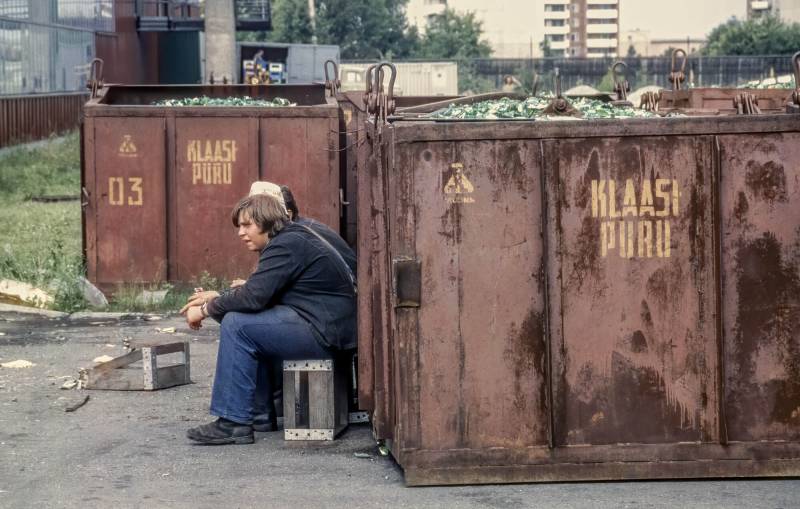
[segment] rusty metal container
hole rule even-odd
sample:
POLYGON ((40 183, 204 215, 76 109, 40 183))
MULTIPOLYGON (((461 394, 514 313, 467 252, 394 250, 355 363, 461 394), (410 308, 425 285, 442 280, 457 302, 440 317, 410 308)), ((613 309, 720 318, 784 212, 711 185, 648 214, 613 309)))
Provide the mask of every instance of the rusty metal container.
POLYGON ((192 282, 204 271, 218 278, 246 277, 256 260, 241 246, 228 214, 237 200, 247 194, 254 180, 268 180, 288 185, 293 190, 303 214, 318 219, 338 231, 340 214, 340 183, 338 143, 338 108, 335 99, 326 97, 323 85, 282 85, 263 87, 243 85, 169 86, 105 86, 84 108, 82 185, 84 190, 84 241, 89 279, 102 288, 111 288, 120 283, 172 281, 192 282), (250 107, 181 107, 151 106, 153 100, 203 96, 218 97, 286 98, 298 105, 293 107, 260 108, 250 107))
POLYGON ((370 215, 359 215, 359 232, 370 232, 371 280, 359 280, 360 294, 372 296, 375 436, 388 442, 410 485, 708 477, 797 476, 800 472, 800 206, 800 115, 774 115, 548 122, 441 122, 399 119, 368 124, 370 215))

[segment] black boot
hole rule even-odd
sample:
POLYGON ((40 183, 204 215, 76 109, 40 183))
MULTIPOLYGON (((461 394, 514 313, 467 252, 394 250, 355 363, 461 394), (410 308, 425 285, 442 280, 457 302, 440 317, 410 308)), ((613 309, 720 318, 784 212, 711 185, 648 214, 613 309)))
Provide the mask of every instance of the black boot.
POLYGON ((246 444, 250 444, 254 443, 253 426, 234 422, 223 418, 218 418, 216 421, 187 430, 187 437, 192 440, 205 445, 246 444))

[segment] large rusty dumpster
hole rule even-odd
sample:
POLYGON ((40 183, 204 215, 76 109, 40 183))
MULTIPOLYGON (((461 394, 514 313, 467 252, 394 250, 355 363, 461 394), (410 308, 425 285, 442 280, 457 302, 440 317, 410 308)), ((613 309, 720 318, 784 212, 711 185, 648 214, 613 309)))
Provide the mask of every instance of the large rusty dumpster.
POLYGON ((455 122, 404 120, 370 125, 372 213, 366 218, 372 237, 372 280, 359 290, 375 296, 375 370, 387 374, 373 389, 387 397, 386 405, 374 405, 375 437, 386 440, 411 485, 578 480, 800 475, 800 206, 800 115, 764 115, 583 121, 455 122))
POLYGON ((120 283, 172 281, 190 282, 205 272, 220 278, 245 277, 257 261, 241 246, 228 214, 238 199, 247 194, 253 180, 269 180, 291 186, 304 215, 312 216, 338 231, 340 222, 340 183, 338 141, 338 109, 335 99, 326 97, 323 85, 247 86, 111 86, 105 88, 84 107, 83 141, 84 239, 89 280, 103 288, 111 288, 120 283), (285 98, 297 105, 292 107, 152 106, 154 100, 204 96, 217 97, 285 98))

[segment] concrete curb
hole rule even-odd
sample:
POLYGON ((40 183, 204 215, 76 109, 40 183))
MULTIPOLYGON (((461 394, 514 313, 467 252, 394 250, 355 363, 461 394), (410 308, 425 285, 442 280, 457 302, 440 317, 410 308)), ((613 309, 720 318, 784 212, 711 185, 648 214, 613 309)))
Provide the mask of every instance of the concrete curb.
POLYGON ((0 303, 0 313, 8 313, 29 314, 41 316, 49 318, 64 318, 70 315, 68 313, 31 307, 11 304, 0 303))
POLYGON ((119 321, 128 320, 159 321, 173 317, 173 313, 162 313, 158 314, 154 313, 126 312, 104 312, 82 311, 70 313, 11 304, 0 303, 0 314, 7 313, 12 313, 32 315, 55 319, 67 319, 71 321, 92 320, 115 320, 119 321))

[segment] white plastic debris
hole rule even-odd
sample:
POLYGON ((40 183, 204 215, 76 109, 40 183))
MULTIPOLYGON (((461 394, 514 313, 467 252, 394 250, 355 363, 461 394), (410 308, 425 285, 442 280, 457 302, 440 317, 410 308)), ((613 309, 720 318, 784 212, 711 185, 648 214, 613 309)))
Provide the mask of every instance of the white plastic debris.
POLYGON ((104 363, 110 361, 114 359, 115 358, 107 355, 103 355, 93 359, 93 362, 98 363, 104 363))
POLYGON ((0 364, 0 367, 5 368, 10 368, 14 369, 19 368, 27 368, 35 366, 35 364, 29 361, 20 359, 13 361, 0 364))
POLYGON ((66 390, 70 390, 78 386, 78 381, 74 379, 71 379, 66 381, 62 384, 61 389, 66 390))
POLYGON ((176 331, 175 327, 167 327, 165 328, 156 328, 156 331, 160 333, 164 333, 171 334, 176 332, 176 331))

